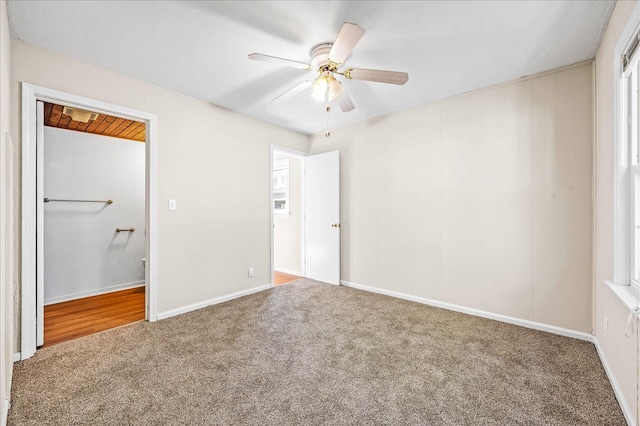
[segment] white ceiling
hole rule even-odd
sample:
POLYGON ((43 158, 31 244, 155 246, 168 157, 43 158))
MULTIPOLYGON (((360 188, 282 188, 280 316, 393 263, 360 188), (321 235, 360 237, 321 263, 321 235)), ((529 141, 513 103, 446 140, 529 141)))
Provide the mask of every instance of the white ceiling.
POLYGON ((320 43, 333 41, 344 21, 358 24, 367 31, 346 62, 347 67, 372 68, 409 72, 409 82, 403 86, 351 80, 344 83, 357 108, 343 114, 336 105, 330 116, 331 128, 351 123, 593 58, 615 3, 610 1, 218 1, 22 1, 9 1, 8 8, 12 36, 26 42, 183 93, 226 108, 306 134, 324 132, 326 124, 324 105, 313 100, 308 91, 288 100, 273 104, 272 99, 301 81, 310 79, 313 73, 248 59, 247 54, 256 52, 308 63, 310 49, 320 43))

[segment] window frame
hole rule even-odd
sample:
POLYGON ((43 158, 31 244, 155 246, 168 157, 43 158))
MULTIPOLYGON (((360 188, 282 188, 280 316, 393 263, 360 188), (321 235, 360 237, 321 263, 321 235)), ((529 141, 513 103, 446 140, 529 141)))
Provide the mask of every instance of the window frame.
POLYGON ((615 84, 614 96, 616 97, 615 104, 614 149, 614 265, 614 283, 628 287, 637 295, 640 290, 640 152, 639 146, 640 128, 640 48, 637 48, 640 40, 640 15, 637 7, 634 11, 635 18, 633 25, 626 28, 616 51, 614 68, 615 84), (625 56, 630 50, 634 50, 630 56, 625 56))
POLYGON ((628 284, 637 290, 640 289, 640 237, 639 233, 640 227, 640 199, 638 195, 640 176, 640 163, 638 145, 640 134, 640 104, 639 100, 640 90, 640 49, 635 52, 622 76, 623 82, 622 86, 623 106, 622 117, 624 130, 621 136, 625 139, 619 147, 618 156, 620 160, 622 192, 627 194, 622 201, 622 208, 627 208, 626 229, 628 237, 627 246, 627 253, 628 265, 627 272, 622 271, 623 275, 623 284, 628 284))
POLYGON ((290 172, 289 159, 284 159, 274 160, 272 168, 272 206, 275 217, 289 218, 290 214, 289 197, 289 187, 290 189, 289 176, 290 172), (285 185, 283 190, 276 192, 275 186, 278 172, 281 172, 284 176, 285 185), (276 204, 281 201, 283 202, 283 208, 276 208, 276 204))

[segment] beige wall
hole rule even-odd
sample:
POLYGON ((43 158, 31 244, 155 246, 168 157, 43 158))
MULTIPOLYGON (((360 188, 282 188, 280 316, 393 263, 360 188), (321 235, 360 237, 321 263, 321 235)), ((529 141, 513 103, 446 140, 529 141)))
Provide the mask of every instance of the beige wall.
POLYGON ((594 237, 595 261, 594 287, 595 291, 595 333, 609 365, 632 412, 637 416, 637 386, 638 382, 637 369, 637 336, 630 338, 625 337, 625 331, 628 315, 628 311, 602 282, 613 279, 613 179, 614 119, 614 61, 620 59, 614 57, 614 51, 636 2, 624 2, 617 2, 596 57, 595 79, 596 114, 595 147, 595 233, 594 237), (604 333, 603 325, 605 316, 608 320, 608 335, 604 333))
POLYGON ((274 269, 292 273, 301 273, 302 227, 302 178, 301 174, 302 162, 301 158, 279 154, 275 154, 273 160, 285 159, 289 159, 289 213, 288 217, 274 216, 274 269))
POLYGON ((10 105, 9 101, 11 45, 6 7, 6 2, 2 0, 0 4, 0 245, 0 390, 0 420, 4 416, 7 409, 10 392, 12 372, 13 341, 11 331, 13 327, 13 284, 14 280, 13 271, 13 220, 12 209, 15 204, 12 199, 13 192, 12 185, 12 174, 13 152, 11 141, 8 137, 10 122, 10 105))
MULTIPOLYGON (((595 150, 595 274, 592 278, 592 155, 592 66, 587 64, 450 99, 332 131, 332 137, 312 136, 311 153, 340 149, 342 168, 342 280, 586 332, 596 324, 595 332, 626 399, 635 412, 637 405, 636 339, 624 338, 626 311, 601 283, 612 276, 612 226, 613 50, 635 2, 617 2, 595 62, 596 97, 595 150), (600 327, 605 315, 609 320, 609 335, 604 336, 600 327), (592 318, 592 279, 595 292, 595 318, 592 318)), ((269 144, 287 146, 300 151, 308 151, 307 138, 164 89, 19 42, 9 45, 5 2, 0 0, 0 127, 3 167, 7 167, 4 135, 9 118, 15 144, 20 142, 20 80, 156 114, 159 118, 158 176, 159 313, 269 282, 269 144), (178 198, 178 212, 166 211, 167 198, 178 198), (249 280, 245 269, 253 265, 256 276, 249 280), (7 108, 7 85, 11 87, 11 109, 7 108)), ((2 344, 0 366, 4 375, 0 396, 8 395, 12 335, 19 344, 19 321, 15 321, 16 333, 12 333, 11 275, 1 274, 2 344)), ((0 261, 12 263, 4 244, 0 261)), ((2 197, 8 193, 3 175, 2 197)), ((2 234, 6 235, 7 225, 2 221, 2 234)))
POLYGON ((158 118, 158 310, 159 314, 214 298, 249 289, 270 283, 270 143, 304 152, 308 151, 309 138, 168 90, 17 41, 12 40, 12 131, 16 138, 20 137, 20 82, 26 82, 155 114, 158 118), (167 200, 177 198, 177 211, 167 211, 167 200), (254 266, 256 277, 248 278, 246 270, 254 266))
POLYGON ((340 149, 342 162, 342 262, 341 279, 354 283, 587 333, 592 327, 592 106, 592 63, 587 63, 454 98, 331 131, 332 137, 312 136, 311 154, 340 149))

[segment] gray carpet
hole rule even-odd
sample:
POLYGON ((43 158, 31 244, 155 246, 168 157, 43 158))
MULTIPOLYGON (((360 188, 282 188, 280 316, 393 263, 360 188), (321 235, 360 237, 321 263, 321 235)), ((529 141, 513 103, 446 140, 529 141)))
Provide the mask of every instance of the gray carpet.
POLYGON ((141 322, 40 350, 32 359, 15 364, 9 425, 314 425, 319 424, 474 425, 626 425, 593 344, 344 287, 337 287, 302 279, 273 289, 155 323, 141 322))

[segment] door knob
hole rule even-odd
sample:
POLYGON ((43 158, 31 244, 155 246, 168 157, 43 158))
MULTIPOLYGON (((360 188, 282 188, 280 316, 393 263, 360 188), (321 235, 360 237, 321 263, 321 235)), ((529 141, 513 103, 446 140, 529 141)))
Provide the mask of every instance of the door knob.
POLYGON ((339 223, 335 223, 331 225, 333 228, 340 228, 340 224, 339 223))

